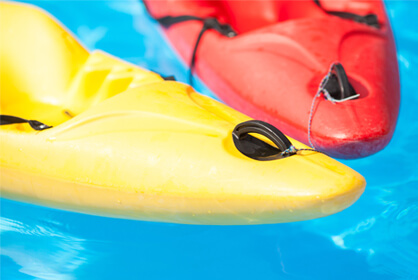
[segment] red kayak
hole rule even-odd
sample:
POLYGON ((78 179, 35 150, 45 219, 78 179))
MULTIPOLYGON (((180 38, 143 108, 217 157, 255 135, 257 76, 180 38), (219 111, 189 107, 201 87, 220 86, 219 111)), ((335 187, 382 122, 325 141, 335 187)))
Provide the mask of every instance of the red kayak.
POLYGON ((395 45, 388 19, 381 1, 359 1, 349 0, 331 1, 327 0, 297 1, 252 1, 222 0, 216 1, 144 0, 151 15, 162 24, 169 39, 185 61, 190 64, 192 69, 224 102, 256 119, 264 120, 274 125, 290 136, 332 156, 343 158, 356 158, 370 155, 384 148, 391 139, 396 125, 400 100, 400 87, 395 45))

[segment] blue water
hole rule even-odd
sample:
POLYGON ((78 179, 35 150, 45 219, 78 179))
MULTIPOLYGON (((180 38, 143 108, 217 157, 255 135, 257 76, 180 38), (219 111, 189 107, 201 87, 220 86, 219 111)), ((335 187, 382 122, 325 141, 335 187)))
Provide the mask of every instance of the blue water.
MULTIPOLYGON (((417 157, 418 119, 416 115, 418 104, 418 90, 415 84, 418 71, 418 1, 388 1, 386 4, 396 38, 401 77, 402 93, 401 110, 397 129, 392 141, 384 151, 368 158, 343 162, 364 175, 368 183, 365 193, 352 207, 338 214, 316 220, 286 224, 251 226, 198 226, 156 223, 105 218, 62 211, 1 199, 1 275, 1 279, 240 279, 418 279, 418 170, 417 157)), ((187 71, 162 37, 157 25, 145 13, 144 7, 136 1, 46 1, 32 2, 47 10, 65 24, 90 49, 99 48, 137 64, 167 75, 174 74, 179 80, 186 81, 187 71)), ((200 92, 212 95, 199 81, 196 86, 200 92)))

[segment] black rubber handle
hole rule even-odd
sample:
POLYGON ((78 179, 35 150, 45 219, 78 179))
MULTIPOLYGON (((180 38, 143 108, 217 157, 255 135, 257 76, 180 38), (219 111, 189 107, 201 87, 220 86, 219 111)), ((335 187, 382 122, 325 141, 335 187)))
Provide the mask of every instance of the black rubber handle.
POLYGON ((352 86, 349 82, 347 75, 343 67, 340 63, 336 63, 332 66, 331 70, 331 74, 326 84, 322 87, 327 90, 332 97, 337 100, 342 100, 357 94, 352 86))
POLYGON ((287 150, 292 147, 292 145, 288 138, 279 130, 271 124, 262 121, 252 120, 238 124, 234 129, 232 133, 234 143, 236 147, 241 153, 250 158, 261 161, 273 160, 292 155, 292 153, 282 154, 287 150), (278 147, 275 147, 249 134, 250 133, 256 133, 266 137, 274 143, 278 147))

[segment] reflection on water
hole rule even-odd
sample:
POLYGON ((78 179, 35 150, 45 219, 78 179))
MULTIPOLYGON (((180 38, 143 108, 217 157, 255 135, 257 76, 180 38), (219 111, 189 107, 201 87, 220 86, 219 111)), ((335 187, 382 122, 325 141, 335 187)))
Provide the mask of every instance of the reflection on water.
POLYGON ((367 261, 371 271, 382 273, 405 279, 418 277, 418 268, 417 264, 418 252, 418 204, 417 179, 409 181, 375 187, 370 187, 366 197, 361 199, 352 211, 343 212, 338 215, 326 218, 327 224, 322 219, 304 223, 304 229, 326 236, 331 237, 335 245, 345 250, 351 250, 367 256, 367 261))
MULTIPOLYGON (((252 226, 195 226, 131 221, 91 216, 45 208, 2 199, 0 224, 1 250, 1 279, 228 279, 418 279, 418 177, 417 150, 412 149, 418 142, 418 126, 415 109, 418 105, 418 96, 415 82, 418 72, 418 29, 410 20, 418 17, 418 2, 389 1, 387 5, 396 37, 401 75, 402 93, 401 111, 397 129, 392 141, 384 151, 365 159, 344 162, 357 170, 367 178, 368 185, 364 194, 356 204, 339 214, 316 220, 287 224, 252 226)), ((165 75, 175 74, 177 79, 186 81, 188 71, 164 41, 157 25, 148 18, 142 5, 134 0, 121 1, 35 1, 36 4, 46 9, 59 19, 91 49, 99 48, 147 68, 156 70, 165 75)), ((198 82, 199 91, 210 94, 207 88, 198 82)))
MULTIPOLYGON (((18 209, 19 216, 15 217, 8 217, 2 213, 0 221, 0 230, 2 243, 1 250, 2 261, 7 257, 11 259, 16 265, 20 267, 19 272, 40 279, 44 279, 53 280, 57 279, 70 280, 75 278, 72 272, 86 262, 87 258, 83 245, 85 240, 74 237, 66 232, 60 230, 61 226, 58 221, 53 221, 50 226, 36 216, 30 215, 23 215, 18 209), (30 219, 29 223, 27 219, 30 219)), ((11 268, 2 266, 2 277, 11 268)), ((3 201, 1 203, 8 203, 3 201)))

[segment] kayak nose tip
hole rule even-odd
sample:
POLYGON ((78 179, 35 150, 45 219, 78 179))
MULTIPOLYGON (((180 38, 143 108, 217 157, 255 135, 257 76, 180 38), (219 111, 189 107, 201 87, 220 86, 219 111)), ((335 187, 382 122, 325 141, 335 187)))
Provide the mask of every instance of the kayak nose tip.
MULTIPOLYGON (((355 159, 370 156, 378 152, 384 148, 390 141, 392 133, 384 136, 377 136, 372 139, 369 137, 364 137, 363 139, 359 139, 350 141, 345 140, 338 144, 338 143, 333 146, 335 147, 331 149, 327 148, 327 154, 332 157, 344 159, 355 159)), ((317 149, 321 149, 320 147, 317 149)))
POLYGON ((355 191, 350 191, 340 195, 328 201, 323 203, 324 204, 320 207, 320 211, 326 216, 331 215, 339 212, 347 208, 356 202, 360 197, 364 191, 365 189, 365 184, 360 188, 353 190, 355 191))
POLYGON ((391 112, 391 105, 378 96, 386 93, 382 86, 364 77, 364 70, 359 70, 351 65, 346 68, 342 68, 342 63, 339 70, 332 66, 322 82, 320 73, 310 81, 310 93, 318 92, 313 99, 309 117, 308 139, 318 149, 333 157, 347 159, 362 158, 373 154, 383 149, 389 142, 394 132, 395 124, 392 120, 397 116, 391 112))

